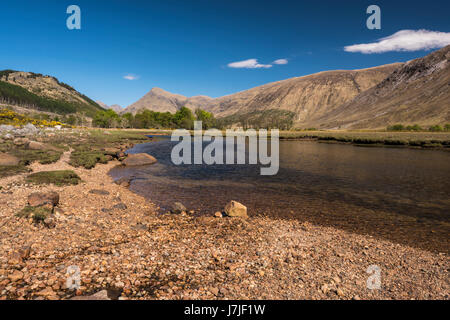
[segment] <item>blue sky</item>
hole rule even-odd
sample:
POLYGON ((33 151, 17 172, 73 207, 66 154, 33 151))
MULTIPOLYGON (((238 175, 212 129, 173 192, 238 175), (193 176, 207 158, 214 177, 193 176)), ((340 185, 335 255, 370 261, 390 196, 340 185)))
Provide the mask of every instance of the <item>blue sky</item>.
POLYGON ((13 69, 53 75, 95 100, 101 100, 108 104, 128 105, 139 99, 153 87, 159 87, 171 92, 188 96, 205 95, 216 97, 233 93, 270 82, 332 69, 355 69, 408 60, 423 56, 430 51, 422 49, 406 52, 390 51, 372 54, 344 51, 345 46, 375 42, 381 38, 390 36, 401 30, 427 30, 450 33, 450 1, 377 1, 352 0, 340 1, 250 1, 246 0, 124 1, 47 0, 33 1, 14 0, 0 2, 0 69, 13 69), (366 26, 366 7, 375 3, 381 8, 382 20, 381 30, 369 30, 366 26), (81 30, 68 30, 66 26, 66 8, 74 3, 81 8, 81 30), (229 63, 257 59, 249 62, 255 68, 230 68, 229 63), (286 59, 288 64, 272 64, 277 59, 286 59), (124 79, 128 75, 137 76, 135 80, 124 79))

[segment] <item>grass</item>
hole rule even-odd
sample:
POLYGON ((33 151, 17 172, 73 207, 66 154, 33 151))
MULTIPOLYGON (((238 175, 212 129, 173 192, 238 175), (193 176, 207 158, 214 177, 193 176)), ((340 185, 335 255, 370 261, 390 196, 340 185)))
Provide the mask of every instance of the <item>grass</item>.
POLYGON ((5 177, 19 174, 27 172, 29 172, 29 169, 25 166, 20 164, 16 166, 0 166, 0 178, 4 178, 5 177))
POLYGON ((149 139, 141 132, 136 132, 124 130, 88 130, 86 135, 83 139, 73 143, 72 146, 75 150, 71 153, 70 163, 72 166, 79 167, 83 167, 87 169, 91 169, 98 163, 106 163, 111 159, 110 156, 114 156, 116 152, 112 152, 104 149, 112 149, 116 148, 119 152, 120 147, 127 144, 145 142, 149 139), (105 135, 105 131, 109 133, 105 135))
POLYGON ((312 139, 321 142, 332 142, 371 146, 401 146, 421 148, 450 148, 450 133, 440 132, 380 132, 358 131, 280 131, 280 140, 291 140, 312 139))
POLYGON ((30 183, 37 184, 53 184, 57 186, 72 185, 76 185, 80 183, 81 179, 76 173, 71 170, 61 170, 59 171, 44 171, 31 174, 27 176, 26 181, 30 183))
POLYGON ((20 211, 16 213, 16 216, 22 218, 32 218, 35 223, 39 223, 44 221, 52 212, 51 208, 45 207, 36 207, 26 206, 20 211))

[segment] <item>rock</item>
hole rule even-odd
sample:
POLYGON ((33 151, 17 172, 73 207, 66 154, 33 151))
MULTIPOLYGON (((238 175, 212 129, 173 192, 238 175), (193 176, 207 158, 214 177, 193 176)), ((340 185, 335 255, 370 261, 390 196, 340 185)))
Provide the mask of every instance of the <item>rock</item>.
POLYGON ((137 166, 150 165, 156 163, 157 161, 154 157, 145 153, 140 153, 136 154, 131 154, 124 160, 123 160, 122 164, 126 166, 137 166))
POLYGON ((1 133, 6 132, 13 131, 15 129, 14 126, 10 125, 0 125, 0 132, 3 132, 1 133))
POLYGON ((216 296, 218 296, 219 292, 219 289, 215 287, 211 287, 209 291, 216 296))
POLYGON ((119 185, 127 188, 128 187, 129 187, 131 182, 131 178, 122 177, 115 181, 114 182, 119 185))
POLYGON ((111 300, 108 296, 108 294, 107 290, 103 290, 89 296, 77 296, 70 299, 71 300, 111 300))
POLYGON ((89 193, 99 195, 109 195, 110 193, 108 191, 104 190, 97 189, 93 189, 89 191, 89 193))
POLYGON ((214 216, 218 218, 222 218, 223 216, 223 214, 222 213, 218 211, 219 212, 215 212, 214 216))
POLYGON ((22 129, 22 133, 27 134, 34 134, 38 132, 39 132, 39 128, 38 130, 33 124, 29 123, 25 125, 22 129))
POLYGON ((19 159, 14 156, 4 153, 0 153, 0 166, 17 166, 19 163, 19 159))
POLYGON ((55 296, 55 293, 51 287, 48 287, 38 292, 37 295, 45 297, 54 296, 55 296))
POLYGON ((7 277, 13 282, 19 281, 19 280, 23 279, 24 275, 24 273, 20 271, 16 270, 15 271, 7 277))
POLYGON ((234 217, 248 217, 247 212, 247 207, 240 203, 236 201, 232 200, 225 206, 224 211, 225 212, 227 216, 234 217))
POLYGON ((34 141, 30 141, 28 145, 28 148, 32 150, 46 150, 50 149, 49 147, 42 143, 34 141))
POLYGON ((180 202, 174 202, 171 208, 171 213, 178 214, 182 213, 187 211, 186 207, 180 202))
POLYGON ((29 144, 30 140, 27 138, 17 138, 13 140, 13 143, 17 146, 25 146, 29 144))
POLYGON ((113 209, 123 210, 126 210, 127 208, 127 207, 124 203, 120 203, 115 205, 114 204, 113 209))
POLYGON ((56 226, 56 222, 54 218, 52 217, 47 217, 43 222, 46 227, 49 228, 55 228, 56 226))
POLYGON ((8 133, 9 134, 7 134, 4 136, 2 137, 6 140, 13 140, 14 138, 14 136, 8 133))
POLYGON ((28 196, 28 204, 33 207, 43 206, 46 205, 50 204, 52 206, 56 206, 59 202, 59 195, 57 192, 51 191, 49 192, 37 192, 33 193, 28 196))

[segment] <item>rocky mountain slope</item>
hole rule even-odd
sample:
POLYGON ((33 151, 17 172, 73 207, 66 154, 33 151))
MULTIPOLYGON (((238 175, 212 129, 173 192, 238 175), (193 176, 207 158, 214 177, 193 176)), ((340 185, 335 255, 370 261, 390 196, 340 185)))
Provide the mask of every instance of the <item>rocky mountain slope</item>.
POLYGON ((124 110, 120 105, 116 104, 110 105, 110 106, 106 104, 101 101, 96 101, 96 103, 100 105, 102 108, 107 109, 111 109, 117 113, 119 114, 124 110))
POLYGON ((427 125, 441 124, 450 122, 450 45, 424 57, 404 63, 398 63, 360 70, 343 70, 322 72, 315 74, 271 83, 234 94, 214 99, 202 96, 190 98, 170 93, 158 88, 153 89, 139 101, 130 106, 125 110, 135 113, 140 110, 147 109, 164 112, 174 112, 183 105, 193 109, 198 107, 211 112, 218 118, 222 118, 226 124, 256 124, 267 125, 267 119, 262 119, 261 115, 273 117, 275 126, 279 123, 301 128, 319 127, 324 128, 382 128, 395 123, 427 125))
POLYGON ((142 110, 146 109, 159 112, 168 112, 175 113, 179 109, 184 106, 188 107, 192 109, 198 108, 207 109, 210 103, 214 99, 204 96, 199 96, 188 98, 182 95, 177 94, 173 94, 162 89, 155 87, 149 92, 144 96, 136 102, 126 108, 124 112, 130 112, 134 114, 142 110))
POLYGON ((273 110, 290 111, 294 116, 294 123, 306 124, 323 115, 346 102, 351 100, 362 92, 378 84, 402 64, 392 64, 363 70, 343 71, 329 71, 302 77, 294 78, 264 85, 234 94, 214 99, 203 96, 188 98, 181 95, 173 94, 158 88, 154 88, 140 100, 126 108, 126 112, 135 113, 144 109, 163 112, 176 112, 180 107, 184 106, 194 109, 198 107, 211 112, 217 117, 230 117, 237 118, 241 115, 262 111, 273 110))
POLYGON ((396 123, 427 125, 441 124, 450 122, 450 45, 424 57, 407 62, 400 68, 396 70, 376 86, 362 93, 349 102, 342 105, 317 119, 315 124, 325 128, 379 128, 396 123))
POLYGON ((62 114, 81 112, 92 115, 99 110, 103 108, 86 96, 80 93, 70 86, 59 81, 54 77, 34 73, 9 70, 0 71, 0 102, 11 104, 34 109, 62 114))

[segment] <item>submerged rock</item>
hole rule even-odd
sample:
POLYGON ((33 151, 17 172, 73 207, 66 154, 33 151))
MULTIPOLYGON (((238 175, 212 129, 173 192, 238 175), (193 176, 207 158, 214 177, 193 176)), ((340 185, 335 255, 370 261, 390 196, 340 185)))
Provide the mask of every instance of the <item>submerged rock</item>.
POLYGON ((126 166, 137 166, 150 165, 155 163, 158 161, 154 157, 145 153, 140 153, 136 154, 129 154, 127 158, 121 163, 126 166))
POLYGON ((180 202, 176 202, 172 205, 171 209, 171 213, 178 214, 182 213, 183 212, 187 212, 187 210, 185 206, 180 202))
POLYGON ((247 212, 247 207, 240 203, 236 201, 232 200, 225 206, 224 211, 225 212, 227 216, 234 217, 248 217, 247 212))

